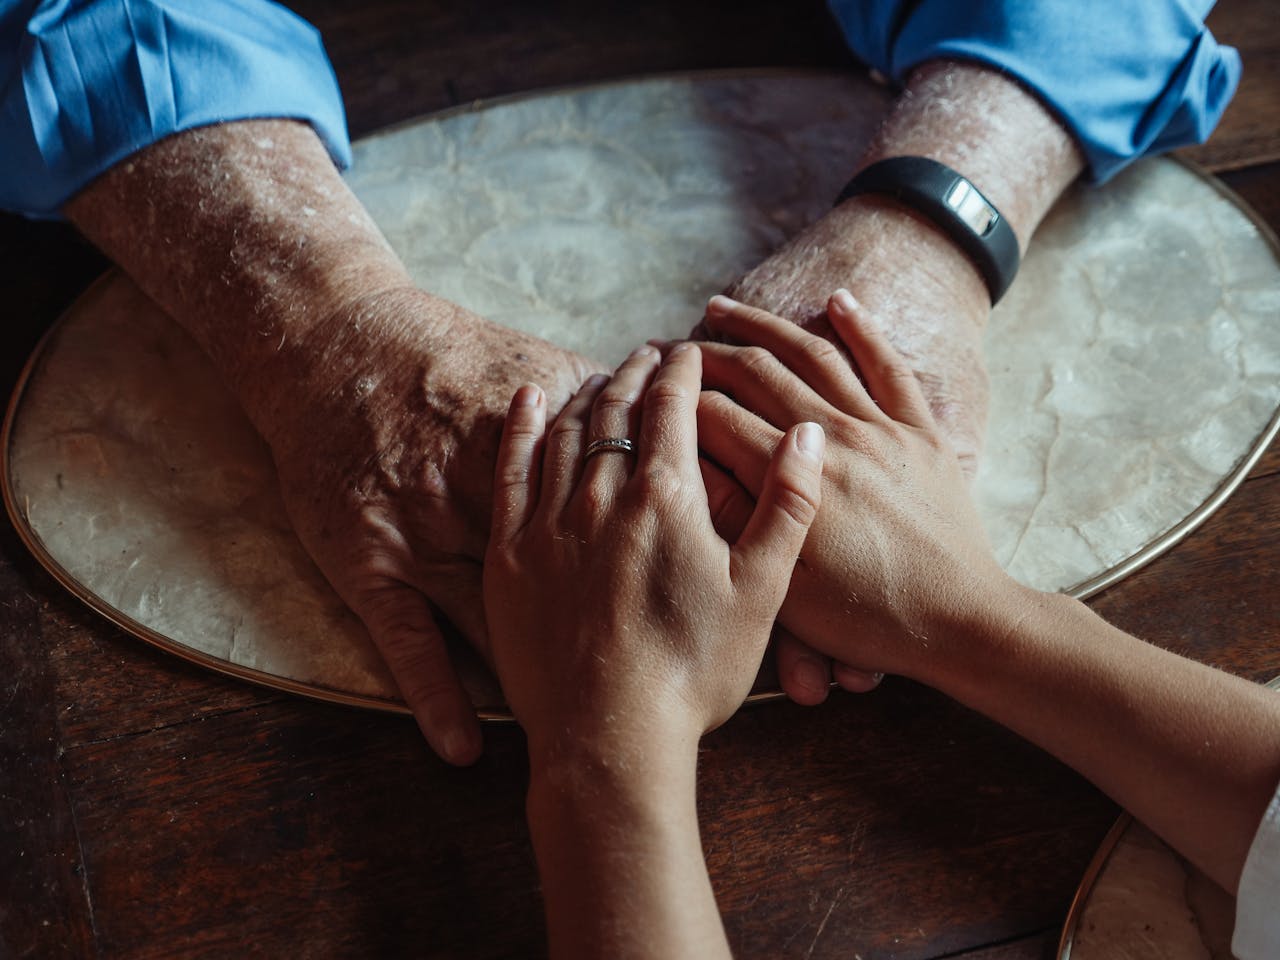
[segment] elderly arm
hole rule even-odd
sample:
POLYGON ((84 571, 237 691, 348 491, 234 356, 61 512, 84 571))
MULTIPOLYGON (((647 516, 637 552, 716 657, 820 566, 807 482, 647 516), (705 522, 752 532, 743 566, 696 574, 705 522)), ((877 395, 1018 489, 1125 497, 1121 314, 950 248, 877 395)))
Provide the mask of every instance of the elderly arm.
MULTIPOLYGON (((730 287, 730 295, 824 333, 826 298, 834 288, 848 287, 882 319, 895 346, 905 354, 922 383, 934 413, 969 473, 975 469, 985 425, 987 386, 980 341, 991 304, 983 281, 969 257, 930 220, 884 195, 860 195, 839 205, 730 287)), ((1013 226, 1022 249, 1059 193, 1083 170, 1083 156, 1069 133, 1036 97, 1014 80, 980 64, 934 61, 916 69, 857 168, 894 156, 927 156, 960 171, 979 187, 1013 226)))
POLYGON ((66 204, 66 215, 201 343, 272 450, 290 517, 305 547, 347 604, 363 619, 431 744, 446 760, 467 763, 480 753, 479 725, 454 673, 434 614, 442 611, 482 652, 486 641, 480 596, 480 563, 487 535, 492 462, 506 400, 518 384, 534 377, 544 384, 553 410, 579 385, 591 365, 536 338, 506 330, 416 287, 369 217, 342 181, 317 135, 303 122, 268 120, 230 123, 181 132, 118 163, 66 204))

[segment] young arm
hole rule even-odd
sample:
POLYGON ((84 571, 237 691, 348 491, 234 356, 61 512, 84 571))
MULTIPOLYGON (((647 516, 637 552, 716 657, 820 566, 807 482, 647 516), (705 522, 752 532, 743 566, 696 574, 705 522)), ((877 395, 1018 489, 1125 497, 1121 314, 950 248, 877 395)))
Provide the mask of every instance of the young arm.
POLYGON ((823 435, 813 424, 788 429, 766 459, 758 504, 740 538, 730 546, 715 533, 697 462, 695 414, 700 374, 699 350, 687 344, 662 362, 653 348, 640 348, 606 385, 595 377, 568 403, 544 438, 547 403, 537 387, 522 387, 512 402, 499 453, 491 540, 485 564, 484 595, 496 670, 514 714, 527 733, 531 768, 528 816, 545 898, 553 957, 724 957, 729 953, 701 852, 695 801, 696 750, 700 735, 729 718, 750 689, 801 543, 818 507, 823 435), (591 440, 634 437, 635 452, 586 452, 591 440))
POLYGON ((907 366, 864 310, 842 291, 828 305, 830 321, 853 355, 866 388, 836 353, 789 323, 720 298, 707 311, 710 327, 752 347, 706 344, 704 383, 725 393, 705 393, 699 409, 700 444, 750 490, 759 486, 764 454, 780 433, 777 424, 804 417, 822 425, 828 437, 822 510, 812 528, 780 619, 802 641, 846 664, 901 674, 930 684, 1030 739, 1088 777, 1229 890, 1235 890, 1254 833, 1280 778, 1280 695, 1140 641, 1106 624, 1076 600, 1029 590, 1013 581, 995 564, 957 464, 907 366))

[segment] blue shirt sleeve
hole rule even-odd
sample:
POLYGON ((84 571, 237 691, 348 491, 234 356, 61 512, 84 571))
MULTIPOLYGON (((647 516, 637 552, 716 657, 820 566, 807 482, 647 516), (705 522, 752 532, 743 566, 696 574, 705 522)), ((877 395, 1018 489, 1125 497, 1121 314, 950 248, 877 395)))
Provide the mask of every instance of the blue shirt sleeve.
POLYGON ((350 150, 340 92, 316 29, 270 0, 0 0, 0 207, 40 218, 57 217, 63 204, 90 181, 123 158, 164 137, 186 129, 231 120, 276 117, 303 119, 314 127, 339 167, 350 164, 350 150))
POLYGON ((1213 2, 1186 0, 1003 0, 828 0, 854 54, 885 75, 901 83, 915 65, 938 57, 986 63, 1019 79, 1058 115, 1083 148, 1093 179, 1102 183, 1136 158, 1208 139, 1237 87, 1242 65, 1236 49, 1218 45, 1202 21, 1213 2))

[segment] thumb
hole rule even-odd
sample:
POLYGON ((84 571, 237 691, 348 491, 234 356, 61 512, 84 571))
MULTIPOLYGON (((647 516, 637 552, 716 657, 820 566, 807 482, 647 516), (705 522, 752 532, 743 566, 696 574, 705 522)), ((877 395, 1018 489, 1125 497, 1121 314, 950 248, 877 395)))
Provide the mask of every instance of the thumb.
POLYGON ((822 461, 826 437, 817 423, 802 423, 788 431, 776 448, 767 469, 759 499, 742 535, 731 550, 731 568, 735 585, 757 589, 780 607, 796 560, 820 505, 822 461))
POLYGON ((365 625, 394 678, 403 698, 433 750, 447 762, 458 765, 467 765, 477 760, 482 748, 481 735, 473 706, 461 686, 452 666, 445 641, 435 621, 430 604, 420 592, 400 582, 394 581, 370 591, 352 606, 365 625))

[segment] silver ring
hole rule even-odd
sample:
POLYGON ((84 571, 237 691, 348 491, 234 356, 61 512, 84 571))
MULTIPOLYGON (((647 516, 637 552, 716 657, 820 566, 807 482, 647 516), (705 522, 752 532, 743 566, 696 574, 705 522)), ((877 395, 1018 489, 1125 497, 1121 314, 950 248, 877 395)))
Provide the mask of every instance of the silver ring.
POLYGON ((635 453, 635 444, 628 438, 602 438, 592 441, 586 448, 583 458, 584 462, 595 454, 606 452, 612 452, 635 453))

